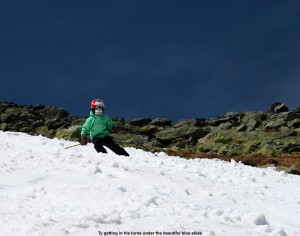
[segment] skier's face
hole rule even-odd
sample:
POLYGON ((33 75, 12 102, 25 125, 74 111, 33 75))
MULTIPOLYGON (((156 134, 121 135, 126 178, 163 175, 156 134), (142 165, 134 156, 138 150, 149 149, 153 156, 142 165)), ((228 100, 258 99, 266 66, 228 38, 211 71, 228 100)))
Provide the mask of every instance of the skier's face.
POLYGON ((95 115, 102 115, 103 111, 103 107, 96 106, 95 111, 95 115))

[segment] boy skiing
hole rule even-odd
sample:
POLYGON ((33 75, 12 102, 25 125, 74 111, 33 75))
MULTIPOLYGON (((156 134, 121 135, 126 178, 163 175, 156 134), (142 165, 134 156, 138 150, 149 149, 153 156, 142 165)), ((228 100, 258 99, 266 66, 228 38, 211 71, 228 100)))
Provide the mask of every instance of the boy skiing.
POLYGON ((95 150, 98 152, 107 153, 106 149, 103 146, 107 147, 117 154, 120 155, 129 156, 125 149, 118 145, 113 140, 110 136, 110 131, 115 127, 115 123, 112 119, 107 116, 103 114, 105 107, 104 102, 99 99, 94 99, 91 103, 90 117, 88 117, 82 127, 80 141, 80 145, 87 145, 87 135, 89 131, 90 137, 94 145, 95 150))

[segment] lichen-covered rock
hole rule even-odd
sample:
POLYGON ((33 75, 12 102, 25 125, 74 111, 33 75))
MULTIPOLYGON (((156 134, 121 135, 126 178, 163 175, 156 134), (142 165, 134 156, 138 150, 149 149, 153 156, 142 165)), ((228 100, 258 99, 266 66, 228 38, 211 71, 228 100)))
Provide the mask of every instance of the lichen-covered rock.
POLYGON ((8 131, 8 124, 6 123, 1 123, 0 129, 4 131, 8 131))
POLYGON ((208 133, 201 127, 190 126, 184 125, 186 126, 181 126, 177 128, 168 128, 163 130, 156 133, 155 136, 158 140, 168 141, 181 138, 186 138, 193 137, 197 139, 202 137, 206 135, 208 133))
POLYGON ((156 118, 158 119, 153 119, 149 124, 149 125, 158 126, 171 126, 172 122, 172 119, 164 118, 156 118))
POLYGON ((46 120, 45 125, 50 129, 59 130, 57 129, 67 128, 70 124, 70 123, 64 120, 62 120, 55 118, 50 118, 52 119, 48 118, 50 119, 46 120))
POLYGON ((292 121, 296 119, 300 119, 300 113, 299 113, 292 111, 290 113, 289 111, 286 115, 286 121, 292 121))
POLYGON ((141 127, 150 123, 151 121, 151 119, 149 118, 137 118, 139 119, 134 119, 129 122, 130 125, 137 126, 141 127))
POLYGON ((76 141, 77 141, 80 136, 82 126, 78 126, 79 125, 75 126, 71 126, 67 128, 58 130, 55 135, 56 138, 61 139, 76 141))
POLYGON ((284 103, 276 102, 272 104, 270 111, 273 112, 279 113, 282 112, 286 112, 290 110, 288 108, 284 103))
POLYGON ((247 131, 252 131, 258 128, 262 125, 263 121, 265 121, 267 118, 267 116, 265 112, 246 112, 241 121, 241 123, 247 126, 247 131))
POLYGON ((43 110, 44 117, 46 117, 46 119, 47 119, 51 118, 50 119, 54 118, 58 120, 65 118, 69 116, 69 113, 63 109, 58 107, 53 106, 49 106, 47 107, 43 110))
MULTIPOLYGON (((122 146, 141 148, 145 150, 183 150, 187 151, 229 155, 254 155, 258 154, 269 155, 274 155, 286 153, 296 153, 300 152, 300 106, 290 111, 283 103, 277 103, 272 105, 271 110, 267 112, 260 111, 248 112, 230 112, 225 115, 214 118, 206 118, 184 119, 172 125, 172 120, 167 118, 160 118, 154 119, 146 118, 137 119, 127 122, 123 119, 115 119, 118 132, 112 134, 115 141, 122 146)), ((86 118, 70 116, 64 109, 52 106, 35 105, 29 106, 6 102, 0 102, 0 129, 4 131, 13 131, 24 132, 33 135, 42 135, 50 138, 54 137, 77 141, 80 135, 81 128, 86 118)))
POLYGON ((274 120, 276 121, 271 121, 266 124, 264 128, 264 130, 268 132, 269 131, 275 131, 279 129, 280 127, 285 126, 286 126, 286 122, 282 120, 274 120))
POLYGON ((279 149, 278 151, 274 145, 266 144, 265 145, 261 147, 259 151, 257 153, 268 156, 270 156, 274 155, 279 154, 279 149))
POLYGON ((149 140, 148 136, 142 135, 137 134, 120 132, 120 133, 110 135, 113 137, 114 141, 120 145, 127 147, 137 147, 141 148, 144 144, 149 142, 149 140))
POLYGON ((141 127, 129 124, 130 123, 124 123, 126 124, 122 124, 121 126, 118 125, 120 129, 128 133, 139 134, 141 134, 141 127))
POLYGON ((176 128, 184 126, 190 126, 203 127, 208 125, 208 120, 205 118, 198 118, 196 119, 184 119, 180 120, 172 127, 176 128))
POLYGON ((53 138, 54 136, 54 130, 52 129, 48 129, 48 127, 46 126, 41 126, 43 127, 39 127, 35 129, 35 134, 44 136, 49 138, 53 138))
POLYGON ((160 131, 164 129, 160 126, 157 126, 149 124, 150 125, 146 125, 141 128, 140 131, 141 134, 152 135, 156 133, 158 131, 160 131))
POLYGON ((300 119, 299 118, 295 118, 297 119, 294 119, 291 123, 293 127, 299 128, 300 126, 300 119))
POLYGON ((224 123, 228 123, 231 118, 227 117, 224 118, 214 119, 208 122, 209 125, 212 126, 218 126, 224 123))
POLYGON ((248 128, 248 126, 244 124, 240 125, 236 130, 238 132, 245 132, 248 128))

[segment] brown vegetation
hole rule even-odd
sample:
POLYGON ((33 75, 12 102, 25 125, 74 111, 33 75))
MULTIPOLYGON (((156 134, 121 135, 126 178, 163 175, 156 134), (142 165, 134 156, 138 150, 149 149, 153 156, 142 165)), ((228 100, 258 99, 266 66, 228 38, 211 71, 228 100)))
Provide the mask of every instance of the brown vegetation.
POLYGON ((189 159, 200 158, 204 158, 213 159, 215 158, 227 161, 235 160, 236 162, 240 162, 246 165, 248 165, 258 167, 269 165, 271 165, 289 168, 293 166, 299 169, 300 169, 300 153, 286 154, 275 156, 253 155, 255 156, 230 156, 222 155, 218 154, 196 153, 185 151, 177 151, 167 150, 169 151, 165 151, 168 155, 177 156, 183 157, 189 159))

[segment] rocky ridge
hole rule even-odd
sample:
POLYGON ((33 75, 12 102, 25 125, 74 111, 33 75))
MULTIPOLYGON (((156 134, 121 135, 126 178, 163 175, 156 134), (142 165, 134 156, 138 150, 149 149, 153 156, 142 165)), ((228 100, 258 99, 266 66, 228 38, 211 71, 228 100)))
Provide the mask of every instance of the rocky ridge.
MULTIPOLYGON (((248 160, 250 156, 273 157, 284 156, 293 158, 290 165, 296 168, 300 168, 300 107, 291 110, 283 103, 275 102, 268 111, 240 112, 230 112, 222 116, 214 118, 205 118, 185 119, 173 124, 171 119, 165 118, 159 118, 155 119, 143 118, 126 121, 123 119, 114 119, 120 132, 112 134, 116 142, 125 147, 135 147, 150 151, 162 151, 173 154, 180 153, 187 157, 193 158, 199 156, 228 157, 238 160, 239 157, 246 157, 248 160)), ((69 140, 77 141, 80 135, 81 127, 85 120, 85 117, 79 117, 71 116, 65 109, 53 106, 33 105, 20 105, 10 102, 0 102, 0 129, 4 131, 13 131, 24 132, 33 135, 42 135, 51 138, 61 138, 69 140)))

